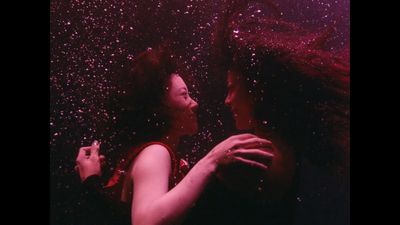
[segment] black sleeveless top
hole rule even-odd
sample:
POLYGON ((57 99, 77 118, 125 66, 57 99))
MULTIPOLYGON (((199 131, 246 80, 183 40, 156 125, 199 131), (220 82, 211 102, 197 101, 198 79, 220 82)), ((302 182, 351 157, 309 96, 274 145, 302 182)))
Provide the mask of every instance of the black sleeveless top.
POLYGON ((80 196, 81 201, 78 208, 79 215, 77 215, 77 224, 86 225, 131 225, 131 198, 127 201, 121 201, 121 194, 124 186, 125 176, 135 158, 142 150, 151 145, 156 144, 162 145, 169 151, 171 158, 172 173, 169 180, 169 189, 173 188, 185 176, 188 169, 188 165, 186 161, 182 160, 178 161, 176 155, 170 147, 160 142, 150 142, 130 150, 125 158, 121 159, 113 175, 104 187, 99 176, 89 176, 83 183, 83 189, 81 197, 80 196))

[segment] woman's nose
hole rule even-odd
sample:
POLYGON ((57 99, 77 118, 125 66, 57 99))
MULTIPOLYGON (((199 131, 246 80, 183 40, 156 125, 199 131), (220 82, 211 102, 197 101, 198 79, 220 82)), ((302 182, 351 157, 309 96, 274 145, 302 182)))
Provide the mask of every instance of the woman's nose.
POLYGON ((197 112, 198 107, 198 103, 194 100, 192 98, 191 109, 193 112, 197 112))
POLYGON ((225 102, 224 102, 226 106, 230 106, 232 102, 230 95, 227 95, 225 99, 225 102))

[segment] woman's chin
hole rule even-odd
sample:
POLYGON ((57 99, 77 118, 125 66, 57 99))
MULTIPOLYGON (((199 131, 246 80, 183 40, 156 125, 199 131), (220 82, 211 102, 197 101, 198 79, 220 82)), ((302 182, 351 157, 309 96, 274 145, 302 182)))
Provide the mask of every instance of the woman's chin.
POLYGON ((197 127, 190 132, 189 133, 188 135, 191 136, 195 135, 199 132, 198 131, 197 127))

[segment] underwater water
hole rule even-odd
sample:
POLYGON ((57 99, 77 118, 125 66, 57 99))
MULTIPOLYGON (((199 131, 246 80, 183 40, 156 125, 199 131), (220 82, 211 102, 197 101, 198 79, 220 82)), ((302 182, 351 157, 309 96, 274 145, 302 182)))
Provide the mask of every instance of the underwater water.
MULTIPOLYGON (((118 74, 136 54, 150 47, 154 47, 164 41, 170 41, 177 55, 194 77, 194 81, 188 85, 192 96, 199 102, 199 133, 183 141, 181 148, 187 152, 184 156, 191 166, 217 143, 235 132, 234 123, 229 111, 223 104, 226 92, 225 81, 215 81, 215 76, 210 66, 210 51, 211 33, 220 15, 223 0, 174 0, 170 1, 152 0, 141 1, 129 0, 72 0, 68 1, 58 0, 50 0, 50 89, 51 93, 50 104, 50 138, 51 212, 51 224, 74 224, 74 211, 79 201, 76 197, 76 186, 80 184, 79 178, 74 170, 75 160, 79 147, 89 145, 94 139, 102 141, 101 153, 107 157, 107 168, 103 176, 109 176, 116 163, 117 149, 105 127, 106 122, 113 119, 113 115, 107 111, 105 104, 111 94, 116 91, 113 81, 118 74)), ((350 0, 275 0, 285 19, 299 23, 313 30, 319 30, 334 25, 337 30, 329 40, 329 49, 334 50, 349 46, 350 21, 349 14, 350 0)), ((260 13, 260 9, 255 7, 253 12, 260 13)))

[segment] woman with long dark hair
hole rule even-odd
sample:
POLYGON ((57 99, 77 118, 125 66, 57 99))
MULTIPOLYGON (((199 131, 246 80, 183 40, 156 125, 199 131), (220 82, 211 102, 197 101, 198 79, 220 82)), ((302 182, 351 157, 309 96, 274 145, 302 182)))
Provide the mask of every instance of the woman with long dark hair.
MULTIPOLYGON (((261 187, 263 197, 244 203, 233 204, 225 210, 231 212, 229 217, 222 218, 218 223, 238 224, 349 224, 349 86, 350 80, 349 71, 348 49, 336 52, 325 50, 324 45, 333 29, 329 28, 319 33, 310 32, 295 23, 286 21, 280 18, 278 9, 269 1, 228 1, 213 36, 213 46, 214 60, 221 75, 227 76, 227 85, 228 93, 224 102, 231 110, 237 129, 249 131, 274 143, 274 158, 266 174, 256 174, 240 167, 235 176, 225 176, 224 183, 237 195, 243 194, 249 196, 261 187), (249 182, 241 182, 246 178, 249 182)), ((234 197, 227 198, 234 201, 234 197)))

